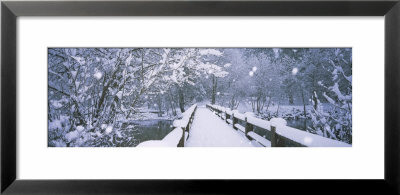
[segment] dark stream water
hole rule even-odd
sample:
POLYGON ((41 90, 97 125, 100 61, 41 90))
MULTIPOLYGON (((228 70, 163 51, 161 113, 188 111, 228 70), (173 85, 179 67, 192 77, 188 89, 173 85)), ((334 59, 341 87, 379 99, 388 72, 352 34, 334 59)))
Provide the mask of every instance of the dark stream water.
POLYGON ((126 132, 126 136, 133 138, 131 139, 130 139, 129 143, 123 143, 120 145, 131 146, 129 147, 136 146, 142 142, 150 140, 160 140, 162 139, 169 133, 173 130, 172 124, 173 120, 139 120, 137 121, 132 121, 128 123, 124 123, 121 128, 122 129, 126 132))
POLYGON ((305 131, 306 130, 305 127, 305 122, 307 122, 307 126, 311 123, 310 119, 306 121, 307 120, 303 118, 299 118, 297 119, 286 119, 287 123, 287 126, 295 128, 301 130, 305 131))

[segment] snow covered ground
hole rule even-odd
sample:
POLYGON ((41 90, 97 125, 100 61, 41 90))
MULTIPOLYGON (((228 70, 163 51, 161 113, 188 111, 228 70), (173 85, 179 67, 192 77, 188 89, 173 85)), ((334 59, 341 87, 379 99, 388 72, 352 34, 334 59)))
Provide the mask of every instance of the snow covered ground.
MULTIPOLYGON (((267 115, 267 113, 271 113, 269 114, 274 115, 278 112, 278 115, 274 117, 277 117, 285 118, 289 117, 298 116, 302 118, 303 118, 304 109, 303 105, 291 105, 287 104, 279 105, 279 110, 278 110, 278 106, 277 104, 273 103, 268 108, 268 110, 266 110, 266 105, 262 112, 264 113, 261 115, 267 115)), ((247 102, 241 101, 238 106, 237 110, 242 113, 251 112, 253 112, 251 105, 247 102)), ((324 111, 327 112, 331 111, 333 108, 332 104, 326 103, 321 103, 322 106, 324 111)), ((309 112, 310 113, 312 109, 312 105, 307 103, 306 107, 307 117, 310 118, 309 112)))
MULTIPOLYGON (((287 104, 279 105, 279 110, 278 110, 278 106, 277 104, 271 104, 268 108, 268 110, 266 110, 266 105, 262 112, 265 116, 268 112, 272 115, 276 115, 277 109, 279 114, 275 117, 297 116, 302 115, 304 110, 303 105, 291 105, 287 104)), ((253 112, 251 105, 249 103, 242 101, 239 105, 237 109, 238 111, 242 113, 249 112, 253 112)), ((311 111, 312 107, 311 105, 307 104, 306 107, 307 116, 310 111, 311 111)), ((324 109, 329 109, 329 107, 326 107, 324 103, 324 109)))
MULTIPOLYGON (((154 109, 149 109, 145 107, 140 107, 142 108, 138 108, 137 113, 136 113, 133 115, 127 120, 125 121, 138 120, 174 120, 181 117, 181 113, 178 108, 177 111, 177 115, 175 116, 170 112, 165 112, 167 111, 163 110, 162 116, 159 116, 157 112, 159 111, 154 109)), ((122 118, 124 117, 119 117, 122 118)))
POLYGON ((206 108, 202 107, 198 107, 195 116, 192 126, 189 133, 189 137, 185 144, 185 147, 254 147, 255 145, 242 134, 235 130, 231 126, 227 124, 206 108))

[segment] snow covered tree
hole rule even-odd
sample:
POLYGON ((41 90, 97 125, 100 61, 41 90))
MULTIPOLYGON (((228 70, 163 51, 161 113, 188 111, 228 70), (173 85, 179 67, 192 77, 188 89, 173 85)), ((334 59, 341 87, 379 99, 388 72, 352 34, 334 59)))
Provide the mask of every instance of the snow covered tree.
POLYGON ((324 79, 325 80, 318 81, 318 85, 323 88, 322 94, 325 100, 329 103, 329 107, 328 111, 324 111, 323 107, 320 102, 315 91, 312 99, 313 107, 313 111, 311 112, 313 125, 310 130, 326 137, 343 141, 350 143, 352 142, 352 87, 351 64, 352 62, 350 49, 336 49, 334 50, 329 50, 330 54, 326 61, 324 68, 325 71, 331 74, 331 76, 324 79))
MULTIPOLYGON (((167 108, 165 101, 169 100, 169 106, 175 115, 176 101, 171 92, 175 88, 178 95, 178 102, 182 112, 184 111, 184 94, 189 90, 189 86, 193 86, 202 75, 206 74, 220 77, 228 74, 221 67, 209 61, 209 56, 222 56, 222 53, 214 49, 177 48, 55 48, 48 51, 49 63, 48 71, 49 75, 49 101, 48 105, 49 113, 49 135, 50 145, 80 146, 85 145, 92 146, 100 144, 112 146, 119 144, 125 140, 124 132, 119 131, 122 123, 136 115, 138 108, 147 103, 153 101, 161 117, 163 108, 167 108)), ((188 95, 192 100, 195 96, 188 95)))

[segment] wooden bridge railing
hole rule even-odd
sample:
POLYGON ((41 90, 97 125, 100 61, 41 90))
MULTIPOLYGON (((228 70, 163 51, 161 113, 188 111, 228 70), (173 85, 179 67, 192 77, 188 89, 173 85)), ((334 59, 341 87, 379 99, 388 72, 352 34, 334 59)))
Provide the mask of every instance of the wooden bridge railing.
POLYGON ((195 112, 197 108, 197 104, 194 104, 182 114, 182 118, 173 122, 174 130, 172 131, 161 140, 151 140, 140 143, 137 147, 143 147, 147 146, 158 147, 184 147, 184 144, 188 137, 190 128, 193 121, 195 112))
POLYGON ((289 146, 302 147, 351 147, 351 145, 346 143, 324 137, 301 130, 286 126, 286 120, 279 118, 274 118, 269 121, 257 118, 249 114, 242 114, 237 111, 233 111, 228 108, 222 107, 217 105, 213 105, 207 104, 206 107, 208 108, 220 117, 227 123, 232 125, 235 130, 241 130, 246 136, 249 140, 254 140, 260 144, 265 147, 269 146, 274 147, 285 147, 289 146), (266 130, 269 135, 269 140, 259 135, 253 131, 255 126, 256 127, 266 130), (246 125, 244 127, 238 122, 240 121, 246 125))
POLYGON ((197 108, 197 104, 194 104, 181 115, 183 115, 182 119, 178 120, 176 120, 173 122, 173 126, 177 128, 181 128, 183 132, 182 137, 177 146, 180 147, 184 147, 184 142, 188 139, 189 135, 189 130, 190 132, 191 125, 194 119, 194 115, 197 108))

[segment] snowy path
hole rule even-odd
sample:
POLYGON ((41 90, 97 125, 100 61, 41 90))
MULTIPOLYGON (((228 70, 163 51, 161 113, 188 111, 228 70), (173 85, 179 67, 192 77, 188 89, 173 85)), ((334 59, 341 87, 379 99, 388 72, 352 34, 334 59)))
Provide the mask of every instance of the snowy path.
POLYGON ((192 126, 190 130, 189 137, 185 144, 185 147, 214 147, 218 146, 223 147, 253 147, 254 145, 246 137, 235 130, 230 126, 209 110, 203 107, 198 107, 196 112, 192 126))

